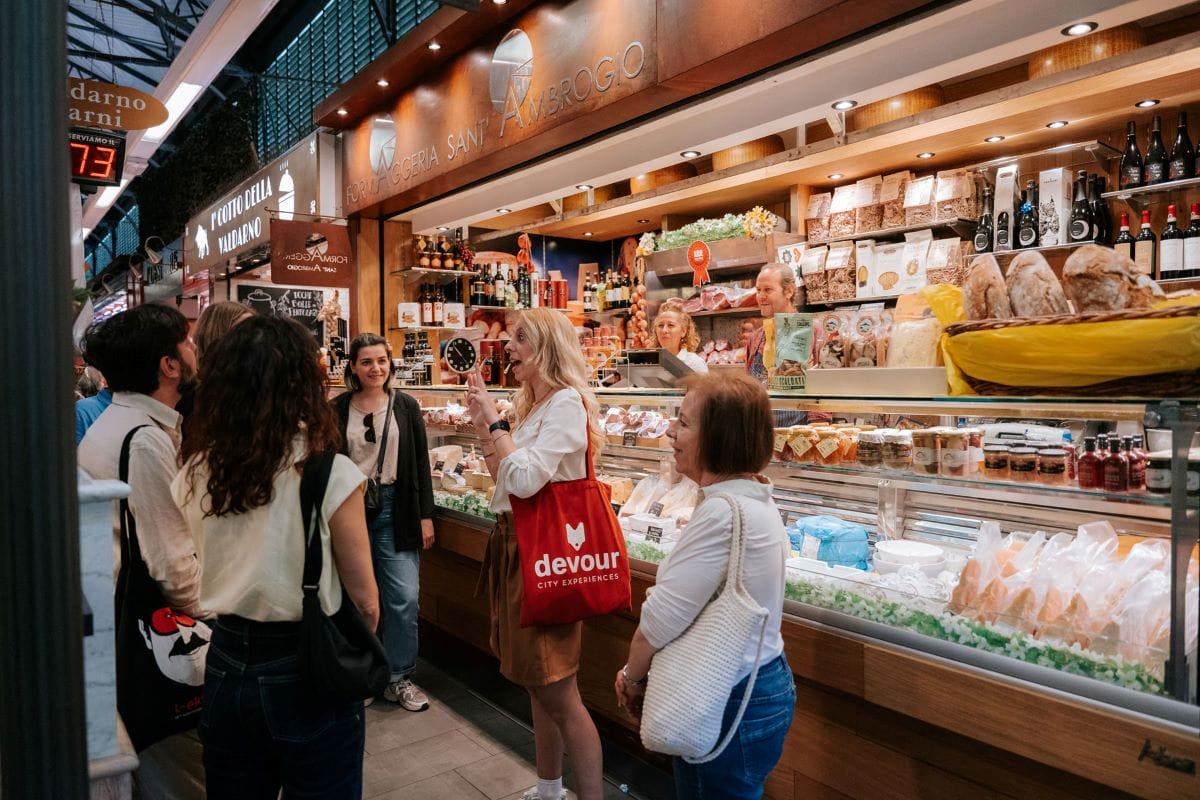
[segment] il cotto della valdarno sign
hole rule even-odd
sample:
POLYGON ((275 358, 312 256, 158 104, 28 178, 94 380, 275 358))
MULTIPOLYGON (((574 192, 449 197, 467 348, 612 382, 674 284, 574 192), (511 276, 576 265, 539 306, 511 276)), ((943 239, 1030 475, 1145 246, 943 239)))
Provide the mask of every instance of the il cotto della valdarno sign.
POLYGON ((611 2, 583 0, 568 7, 570 15, 533 12, 520 20, 522 25, 509 31, 490 53, 473 51, 457 59, 440 81, 402 96, 391 113, 380 113, 366 119, 347 139, 345 209, 348 214, 427 180, 628 96, 656 83, 656 69, 647 39, 654 36, 653 4, 634 0, 611 2))

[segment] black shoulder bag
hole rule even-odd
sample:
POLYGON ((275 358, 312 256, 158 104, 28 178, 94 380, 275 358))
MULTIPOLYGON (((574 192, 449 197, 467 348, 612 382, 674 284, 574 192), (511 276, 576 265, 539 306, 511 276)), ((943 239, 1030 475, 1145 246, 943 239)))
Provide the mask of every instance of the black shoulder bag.
POLYGON ((376 695, 386 687, 390 672, 386 654, 379 640, 366 624, 343 587, 341 608, 332 615, 326 615, 321 605, 318 590, 323 564, 320 529, 320 513, 335 455, 331 452, 312 456, 305 465, 300 490, 302 515, 306 523, 306 552, 302 580, 303 604, 299 658, 302 673, 315 692, 329 699, 344 701, 363 700, 376 695))
MULTIPOLYGON (((157 581, 151 576, 140 551, 136 523, 126 498, 119 502, 121 562, 114 593, 117 707, 135 750, 139 752, 165 738, 194 728, 199 720, 206 656, 211 633, 206 624, 170 608, 157 581)), ((146 424, 131 429, 124 439, 120 450, 118 478, 128 483, 130 445, 134 434, 146 424)))

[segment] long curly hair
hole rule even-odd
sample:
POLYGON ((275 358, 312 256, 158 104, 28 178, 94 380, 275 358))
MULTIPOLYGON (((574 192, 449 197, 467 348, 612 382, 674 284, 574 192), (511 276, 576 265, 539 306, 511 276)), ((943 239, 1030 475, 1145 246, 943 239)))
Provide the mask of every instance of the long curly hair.
MULTIPOLYGON (((662 303, 658 312, 659 317, 665 313, 670 313, 676 316, 682 332, 681 339, 681 350, 696 352, 699 346, 699 336, 697 328, 692 318, 684 309, 684 302, 678 298, 670 298, 662 303)), ((654 343, 658 347, 657 333, 653 331, 654 343)))
POLYGON ((337 450, 342 442, 337 418, 327 398, 318 360, 318 349, 312 334, 295 320, 257 315, 237 325, 213 346, 202 364, 194 411, 180 452, 190 487, 195 488, 195 472, 202 463, 208 468, 206 515, 219 516, 243 513, 271 502, 276 475, 292 466, 293 441, 299 433, 306 441, 305 455, 337 450))

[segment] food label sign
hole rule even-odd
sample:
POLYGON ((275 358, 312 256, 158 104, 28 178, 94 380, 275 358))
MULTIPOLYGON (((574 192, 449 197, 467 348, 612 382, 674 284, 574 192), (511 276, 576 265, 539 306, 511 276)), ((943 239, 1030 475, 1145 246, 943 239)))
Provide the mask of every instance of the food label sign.
POLYGON ((708 270, 711 260, 711 250, 705 242, 697 240, 692 242, 687 249, 687 261, 693 272, 693 286, 699 286, 710 281, 708 270))

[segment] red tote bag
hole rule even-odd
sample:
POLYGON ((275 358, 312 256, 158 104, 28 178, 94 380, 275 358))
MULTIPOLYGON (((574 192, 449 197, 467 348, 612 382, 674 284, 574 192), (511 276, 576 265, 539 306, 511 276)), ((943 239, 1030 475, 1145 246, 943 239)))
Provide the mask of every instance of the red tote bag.
POLYGON ((611 505, 611 493, 608 486, 596 480, 589 443, 586 455, 587 477, 583 479, 548 483, 531 498, 510 497, 524 582, 521 615, 521 627, 562 624, 631 608, 630 572, 624 538, 611 505))

